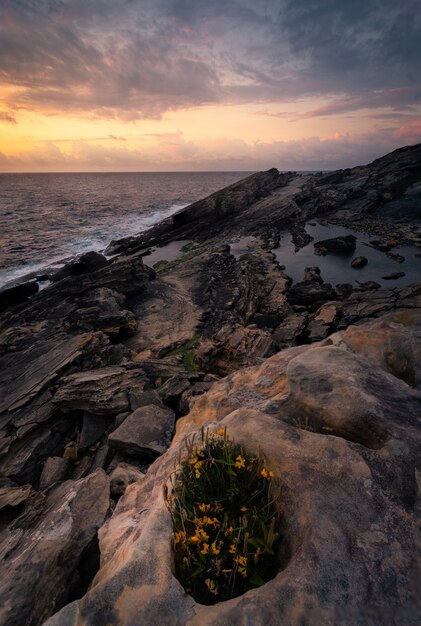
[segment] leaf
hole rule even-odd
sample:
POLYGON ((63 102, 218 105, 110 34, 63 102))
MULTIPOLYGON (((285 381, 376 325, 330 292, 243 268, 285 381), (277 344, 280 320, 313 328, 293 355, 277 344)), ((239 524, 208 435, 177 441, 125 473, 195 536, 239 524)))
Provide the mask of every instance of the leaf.
POLYGON ((236 464, 232 462, 225 461, 222 459, 215 459, 217 458, 213 459, 218 463, 223 465, 230 466, 232 467, 236 464))
POLYGON ((199 564, 199 566, 195 569, 191 575, 193 577, 197 576, 205 569, 205 565, 203 564, 199 564))
POLYGON ((250 538, 249 540, 248 538, 248 543, 256 547, 257 548, 265 548, 266 546, 265 542, 263 540, 256 538, 250 538))
POLYGON ((249 579, 249 582, 254 585, 256 586, 260 586, 264 584, 265 584, 265 582, 259 573, 255 572, 249 579))

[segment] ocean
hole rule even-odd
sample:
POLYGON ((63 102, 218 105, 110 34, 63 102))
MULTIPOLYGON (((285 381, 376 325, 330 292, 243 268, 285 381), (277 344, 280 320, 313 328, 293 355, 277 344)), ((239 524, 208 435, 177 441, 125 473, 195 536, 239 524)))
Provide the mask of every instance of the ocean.
POLYGON ((103 250, 111 240, 141 232, 183 207, 247 176, 252 172, 203 172, 183 173, 130 173, 0 174, 0 287, 30 272, 39 270, 50 265, 60 264, 66 259, 90 250, 103 250))

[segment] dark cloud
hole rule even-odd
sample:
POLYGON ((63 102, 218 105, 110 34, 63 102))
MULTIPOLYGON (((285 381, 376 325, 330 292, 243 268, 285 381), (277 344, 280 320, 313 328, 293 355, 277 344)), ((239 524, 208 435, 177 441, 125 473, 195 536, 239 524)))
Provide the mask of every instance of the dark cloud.
POLYGON ((0 81, 20 88, 12 103, 17 107, 54 111, 77 111, 91 116, 112 117, 134 120, 146 117, 158 118, 168 110, 212 103, 291 102, 295 99, 314 96, 330 98, 334 101, 322 112, 313 111, 308 115, 327 115, 345 111, 389 106, 395 109, 419 104, 421 79, 421 18, 415 0, 282 0, 156 0, 2 0, 0 7, 0 81))

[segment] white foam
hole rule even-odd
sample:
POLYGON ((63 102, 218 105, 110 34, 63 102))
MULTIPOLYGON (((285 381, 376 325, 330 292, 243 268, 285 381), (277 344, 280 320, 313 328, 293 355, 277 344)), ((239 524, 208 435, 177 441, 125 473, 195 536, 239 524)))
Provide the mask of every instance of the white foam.
POLYGON ((139 234, 188 205, 184 204, 174 204, 164 209, 157 209, 147 214, 134 214, 123 217, 116 217, 97 232, 68 242, 64 255, 55 256, 38 263, 29 263, 17 267, 0 270, 0 288, 9 283, 17 282, 26 275, 34 273, 44 273, 52 269, 58 269, 71 259, 91 250, 102 252, 112 240, 139 234))

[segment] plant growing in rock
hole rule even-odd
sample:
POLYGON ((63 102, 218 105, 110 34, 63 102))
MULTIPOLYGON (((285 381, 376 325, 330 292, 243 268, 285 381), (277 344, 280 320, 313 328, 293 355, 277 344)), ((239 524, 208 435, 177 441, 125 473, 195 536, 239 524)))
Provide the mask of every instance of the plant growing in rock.
POLYGON ((173 540, 176 575, 186 590, 198 603, 211 604, 238 596, 248 590, 261 585, 275 575, 278 565, 275 553, 279 537, 276 531, 278 524, 278 512, 272 496, 274 477, 273 473, 266 465, 262 456, 252 456, 227 436, 226 430, 202 431, 199 439, 193 438, 187 442, 187 456, 171 476, 171 494, 165 489, 167 504, 173 519, 173 540))

